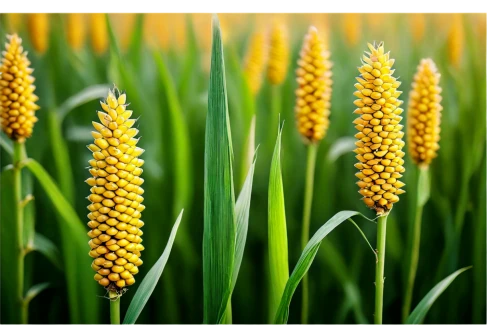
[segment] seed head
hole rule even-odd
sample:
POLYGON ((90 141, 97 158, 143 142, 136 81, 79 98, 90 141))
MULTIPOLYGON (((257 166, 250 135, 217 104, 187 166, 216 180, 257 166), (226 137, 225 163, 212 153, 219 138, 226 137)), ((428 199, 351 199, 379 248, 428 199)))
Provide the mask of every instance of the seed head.
POLYGON ((107 50, 108 46, 108 35, 106 22, 106 18, 105 14, 97 13, 94 14, 90 14, 90 26, 91 44, 93 49, 95 53, 99 54, 103 54, 107 50))
POLYGON ((413 38, 415 42, 421 42, 423 37, 425 33, 425 22, 426 24, 425 14, 421 13, 413 13, 415 14, 411 14, 410 18, 411 30, 413 38))
POLYGON ((450 63, 456 67, 459 66, 462 58, 464 39, 463 25, 462 18, 461 14, 453 14, 452 22, 448 37, 448 52, 450 63))
POLYGON ((353 46, 358 44, 360 38, 362 22, 361 17, 359 13, 350 13, 344 15, 343 26, 345 37, 349 45, 353 46))
POLYGON ((40 108, 35 103, 39 98, 34 94, 35 86, 33 85, 35 78, 31 75, 34 70, 29 68, 30 62, 27 57, 27 52, 23 50, 21 38, 15 35, 7 35, 8 42, 5 45, 6 49, 2 53, 3 58, 0 70, 0 113, 2 125, 2 129, 11 139, 19 142, 23 142, 30 137, 33 131, 34 123, 38 120, 34 112, 40 108))
POLYGON ((47 50, 49 41, 49 21, 48 14, 44 13, 37 14, 28 14, 28 27, 30 40, 32 45, 36 52, 43 54, 47 50))
POLYGON ((84 14, 76 13, 67 14, 66 28, 67 28, 66 34, 69 45, 73 48, 73 50, 77 51, 81 49, 85 40, 85 18, 84 14))
POLYGON ((442 99, 440 94, 442 89, 439 85, 440 75, 434 62, 430 59, 422 59, 417 69, 412 86, 412 90, 409 95, 408 132, 409 151, 412 158, 415 163, 422 167, 428 166, 437 155, 437 151, 439 147, 441 113, 442 107, 440 103, 442 99))
POLYGON ((88 199, 91 203, 88 207, 90 212, 88 225, 92 230, 87 234, 92 238, 89 242, 91 250, 89 254, 94 260, 91 266, 96 272, 94 279, 109 290, 121 291, 123 287, 132 285, 135 281, 133 275, 138 274, 138 267, 142 264, 141 253, 144 248, 141 237, 143 233, 140 229, 145 223, 139 219, 144 208, 142 195, 144 191, 141 187, 144 181, 140 176, 143 171, 141 167, 144 161, 138 157, 145 151, 136 146, 139 139, 135 138, 139 131, 133 127, 136 120, 130 118, 132 114, 132 110, 126 110, 126 95, 114 89, 101 104, 103 112, 98 111, 99 122, 92 122, 96 131, 91 133, 95 142, 87 147, 93 152, 93 159, 89 161, 91 177, 85 182, 92 187, 88 199))
POLYGON ((253 35, 251 39, 249 47, 247 52, 244 71, 249 85, 252 92, 255 96, 258 92, 262 84, 262 77, 266 62, 266 55, 267 51, 265 34, 261 31, 256 31, 253 35))
POLYGON ((397 98, 402 94, 397 89, 401 84, 393 75, 394 59, 390 59, 389 52, 384 54, 384 46, 382 42, 375 46, 368 44, 370 51, 363 56, 362 66, 358 68, 360 75, 355 79, 359 82, 355 84, 357 91, 353 94, 358 98, 354 103, 358 108, 353 112, 360 116, 353 122, 358 132, 355 136, 358 140, 355 144, 357 148, 354 151, 359 162, 354 165, 360 171, 355 175, 358 179, 359 193, 363 196, 363 200, 368 207, 375 210, 378 215, 386 214, 399 199, 398 195, 406 192, 400 188, 405 185, 399 180, 405 170, 402 150, 404 145, 401 121, 403 109, 399 107, 403 102, 397 98))
POLYGON ((323 139, 329 126, 330 104, 333 83, 331 70, 332 64, 329 60, 330 53, 326 48, 315 27, 310 27, 308 32, 304 39, 296 73, 299 86, 296 92, 296 100, 295 113, 298 130, 307 143, 315 143, 323 139))
POLYGON ((275 22, 272 29, 270 39, 270 46, 269 59, 267 73, 268 78, 272 85, 279 85, 285 80, 288 66, 289 56, 289 51, 287 33, 286 29, 284 25, 277 22, 275 22))

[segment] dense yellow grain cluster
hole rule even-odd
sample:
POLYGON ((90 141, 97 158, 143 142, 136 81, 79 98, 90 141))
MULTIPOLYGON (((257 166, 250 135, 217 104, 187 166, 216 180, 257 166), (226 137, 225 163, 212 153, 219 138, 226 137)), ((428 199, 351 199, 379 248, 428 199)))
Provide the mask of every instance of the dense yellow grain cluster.
POLYGON ((266 62, 266 53, 267 51, 265 34, 261 31, 257 31, 252 35, 250 43, 247 52, 244 71, 250 88, 254 95, 258 93, 262 84, 262 77, 266 62))
POLYGON ((421 166, 425 166, 431 163, 432 159, 437 156, 437 151, 439 147, 441 113, 442 107, 440 103, 442 99, 439 85, 440 75, 434 62, 430 59, 422 59, 419 65, 412 84, 412 90, 409 95, 408 118, 408 133, 409 151, 412 158, 415 163, 421 166))
POLYGON ((81 49, 84 43, 85 39, 85 18, 84 14, 78 13, 71 13, 67 15, 66 27, 67 39, 69 44, 73 49, 77 51, 81 49))
POLYGON ((30 137, 33 131, 34 123, 38 120, 34 112, 40 108, 34 103, 39 99, 34 93, 35 87, 33 84, 35 80, 31 75, 34 70, 29 68, 30 62, 27 57, 27 52, 23 50, 21 39, 15 34, 7 36, 6 50, 2 52, 2 63, 0 69, 0 114, 2 125, 2 130, 12 139, 19 142, 23 142, 30 137))
POLYGON ((281 23, 275 22, 272 29, 270 37, 270 46, 267 76, 271 84, 278 85, 282 83, 285 80, 288 67, 289 55, 289 51, 287 33, 285 26, 281 23))
POLYGON ((93 122, 96 132, 92 132, 95 142, 87 147, 93 152, 93 159, 89 161, 91 177, 86 180, 87 184, 92 186, 91 193, 88 198, 91 203, 88 207, 90 211, 88 226, 93 229, 87 234, 93 239, 89 242, 91 249, 89 255, 94 258, 92 267, 96 272, 94 279, 109 290, 119 290, 134 283, 134 275, 138 273, 138 267, 143 263, 140 258, 143 248, 140 229, 145 223, 139 219, 144 208, 142 195, 144 191, 141 187, 143 180, 140 176, 143 171, 141 167, 144 161, 138 157, 145 151, 136 146, 139 139, 135 138, 139 131, 133 127, 135 120, 130 118, 132 114, 132 110, 126 110, 126 95, 115 91, 109 93, 105 102, 101 102, 102 109, 106 112, 97 112, 101 123, 93 122))
POLYGON ((95 13, 90 15, 90 30, 91 44, 94 51, 98 54, 103 54, 107 50, 108 46, 108 35, 106 23, 106 18, 105 14, 95 13))
POLYGON ((415 14, 411 14, 410 18, 411 30, 413 38, 415 42, 421 42, 423 37, 425 33, 425 22, 426 24, 425 14, 421 13, 413 13, 415 14))
POLYGON ((330 53, 326 48, 315 27, 310 27, 308 32, 304 39, 296 72, 299 87, 296 91, 296 100, 295 113, 298 130, 305 140, 309 143, 314 143, 323 139, 329 126, 330 104, 332 89, 332 64, 329 60, 330 53))
POLYGON ((353 112, 360 116, 353 122, 358 132, 355 136, 358 140, 354 151, 359 162, 354 165, 360 171, 355 175, 360 180, 356 183, 360 188, 359 192, 363 197, 365 204, 380 215, 387 213, 399 199, 398 195, 406 192, 400 188, 405 185, 399 180, 405 170, 402 149, 404 145, 401 121, 402 108, 398 107, 403 103, 398 98, 402 92, 397 90, 400 85, 396 78, 392 76, 394 59, 390 59, 389 52, 384 54, 384 47, 382 43, 376 45, 368 44, 370 51, 363 56, 362 66, 358 68, 360 74, 355 85, 357 91, 353 94, 358 98, 354 103, 358 108, 353 112))
POLYGON ((37 14, 28 14, 28 27, 30 40, 33 47, 38 53, 45 53, 48 47, 49 41, 49 14, 43 13, 37 14))
POLYGON ((464 35, 462 18, 461 14, 453 14, 452 22, 448 37, 448 53, 451 64, 455 66, 459 66, 461 61, 464 45, 464 35))
POLYGON ((345 37, 349 45, 353 46, 358 44, 360 38, 361 32, 361 28, 362 24, 361 15, 357 13, 344 14, 343 24, 343 28, 345 37))

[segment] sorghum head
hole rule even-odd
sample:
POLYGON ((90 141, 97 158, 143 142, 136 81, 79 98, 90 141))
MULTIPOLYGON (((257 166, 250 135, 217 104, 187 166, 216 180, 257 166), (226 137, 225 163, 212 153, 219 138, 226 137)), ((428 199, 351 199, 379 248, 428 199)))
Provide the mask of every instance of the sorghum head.
POLYGON ((255 96, 258 92, 262 84, 262 78, 267 56, 266 55, 267 50, 265 34, 261 31, 257 31, 252 35, 249 47, 247 51, 244 70, 250 89, 255 96))
POLYGON ((285 80, 288 66, 289 56, 288 40, 285 25, 278 22, 275 22, 271 31, 270 40, 270 48, 268 65, 267 72, 267 76, 271 84, 278 85, 282 83, 285 80))

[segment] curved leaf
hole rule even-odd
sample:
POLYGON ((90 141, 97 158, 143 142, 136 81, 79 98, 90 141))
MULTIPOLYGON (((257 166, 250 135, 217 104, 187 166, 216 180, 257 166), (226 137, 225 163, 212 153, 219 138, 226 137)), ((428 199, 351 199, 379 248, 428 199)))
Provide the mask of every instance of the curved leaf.
POLYGON ((44 255, 48 259, 52 262, 57 269, 63 270, 61 255, 59 251, 55 245, 52 241, 41 234, 35 233, 33 246, 33 250, 37 251, 44 255))
POLYGON ((437 299, 447 288, 455 279, 459 275, 473 266, 469 266, 458 270, 453 273, 441 281, 433 288, 432 288, 420 302, 407 319, 405 323, 408 324, 421 324, 425 318, 427 313, 433 304, 437 299))
POLYGON ((355 147, 356 138, 349 136, 344 136, 346 137, 341 137, 336 140, 331 146, 328 152, 327 159, 328 163, 332 163, 335 161, 341 156, 346 153, 351 152, 355 147))
POLYGON ((27 303, 28 303, 34 298, 41 292, 46 289, 50 286, 50 283, 46 282, 42 283, 40 283, 33 286, 28 290, 25 297, 24 298, 24 302, 27 303))
POLYGON ((335 215, 322 226, 313 236, 307 244, 302 253, 287 283, 281 299, 281 302, 277 311, 274 322, 276 324, 286 324, 288 320, 289 306, 294 293, 298 285, 303 277, 307 272, 313 261, 319 249, 322 240, 332 231, 343 222, 354 216, 359 215, 364 216, 360 213, 355 211, 341 211, 335 215))
POLYGON ((141 283, 134 296, 129 306, 122 324, 134 324, 139 316, 154 290, 160 278, 169 257, 175 238, 177 231, 182 219, 183 209, 177 218, 176 222, 175 222, 169 237, 167 244, 163 253, 154 265, 148 272, 141 283))
POLYGON ((57 110, 58 120, 60 124, 68 114, 74 109, 93 100, 101 98, 106 96, 109 89, 109 85, 101 84, 90 86, 82 90, 76 94, 67 99, 57 110))

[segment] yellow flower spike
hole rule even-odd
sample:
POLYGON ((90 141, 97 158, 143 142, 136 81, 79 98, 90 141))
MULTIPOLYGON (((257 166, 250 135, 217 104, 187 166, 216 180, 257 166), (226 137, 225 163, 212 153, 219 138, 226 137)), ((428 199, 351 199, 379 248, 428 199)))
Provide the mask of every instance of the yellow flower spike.
POLYGON ((278 85, 282 83, 285 80, 287 72, 289 57, 289 49, 287 31, 283 23, 275 22, 272 29, 270 39, 269 61, 267 71, 267 76, 271 84, 278 85))
POLYGON ((408 133, 409 151, 412 158, 415 163, 422 167, 428 166, 437 155, 437 151, 439 148, 441 113, 442 107, 440 103, 442 99, 441 94, 441 88, 439 85, 440 75, 434 62, 430 59, 422 59, 417 69, 412 86, 412 90, 409 95, 408 118, 407 122, 408 128, 408 133))
POLYGON ((332 64, 329 60, 330 53, 326 48, 315 27, 310 27, 308 32, 304 39, 298 62, 298 67, 296 71, 297 79, 299 86, 295 93, 296 97, 295 115, 298 130, 307 143, 315 143, 323 139, 329 126, 330 104, 333 83, 331 70, 332 64))
MULTIPOLYGON (((114 291, 120 294, 125 286, 132 285, 135 281, 132 276, 138 272, 138 266, 143 263, 139 259, 144 246, 140 245, 142 232, 140 228, 145 224, 140 220, 141 214, 145 207, 142 203, 144 190, 140 187, 144 180, 140 177, 144 160, 137 158, 145 151, 136 146, 138 140, 129 139, 138 133, 137 129, 131 127, 135 122, 119 125, 114 121, 118 119, 118 109, 126 110, 126 95, 120 93, 116 88, 107 95, 106 101, 101 101, 101 105, 104 112, 98 111, 98 117, 102 123, 92 122, 97 132, 92 132, 95 142, 87 147, 93 152, 94 159, 89 160, 91 177, 85 181, 91 186, 91 194, 87 197, 91 203, 88 207, 90 212, 88 226, 92 229, 88 234, 91 239, 89 255, 94 258, 92 268, 98 273, 93 277, 98 283, 110 291, 114 291)), ((126 113, 130 116, 131 112, 124 110, 122 114, 126 113)))
POLYGON ((77 51, 81 49, 84 43, 85 39, 85 27, 86 27, 84 14, 76 13, 71 13, 66 15, 66 36, 69 44, 73 50, 77 51))
POLYGON ((266 62, 266 58, 267 48, 265 34, 261 31, 257 31, 252 35, 250 43, 247 51, 244 70, 248 83, 253 94, 256 95, 258 92, 262 84, 262 77, 266 62))
POLYGON ((353 122, 359 132, 354 136, 358 139, 355 151, 358 162, 355 166, 359 171, 355 176, 361 181, 357 182, 364 202, 370 208, 376 210, 378 215, 385 215, 399 199, 398 195, 405 192, 399 188, 405 185, 399 180, 405 170, 403 166, 404 162, 403 158, 404 154, 403 127, 400 123, 402 119, 401 114, 403 110, 399 107, 403 102, 397 99, 401 92, 396 90, 400 84, 393 75, 392 67, 394 60, 389 58, 389 53, 384 53, 383 42, 377 45, 368 44, 369 52, 363 57, 362 66, 358 68, 361 78, 357 78, 359 83, 355 84, 357 91, 353 94, 358 98, 354 103, 358 108, 353 112, 360 116, 353 122))
POLYGON ((351 13, 349 14, 344 14, 343 21, 343 28, 345 37, 349 45, 353 46, 358 44, 361 34, 362 21, 359 13, 351 13))
POLYGON ((414 14, 410 14, 410 22, 412 35, 415 42, 421 42, 425 33, 425 29, 426 23, 425 14, 421 13, 416 13, 414 14))
POLYGON ((47 50, 49 42, 49 19, 48 14, 44 13, 38 14, 28 14, 28 27, 30 40, 35 50, 39 53, 43 54, 47 50))
POLYGON ((3 56, 2 63, 0 69, 0 116, 2 124, 2 129, 11 139, 19 142, 23 142, 32 135, 34 125, 38 120, 34 112, 40 108, 34 103, 39 99, 34 93, 35 87, 33 84, 35 79, 32 75, 33 69, 29 68, 30 62, 27 57, 27 52, 23 50, 21 38, 15 34, 6 36, 8 40, 3 56))
POLYGON ((93 49, 96 54, 100 55, 106 52, 108 47, 108 35, 106 22, 106 18, 105 14, 96 13, 94 14, 90 14, 90 30, 91 44, 93 49))
POLYGON ((461 14, 454 14, 452 24, 449 32, 448 39, 448 53, 450 62, 453 66, 458 67, 461 62, 464 45, 464 36, 462 16, 461 14))

